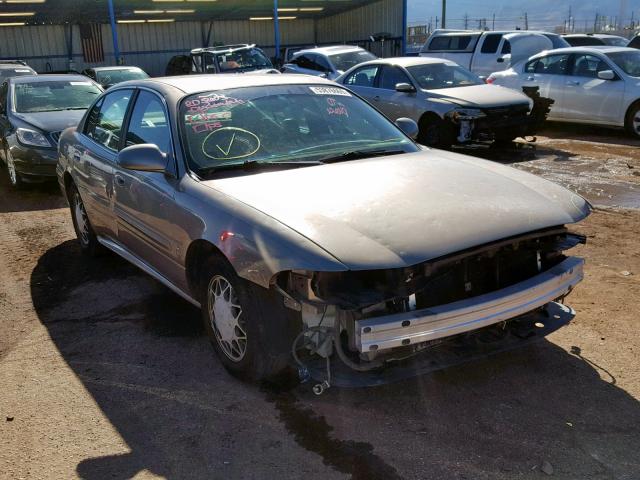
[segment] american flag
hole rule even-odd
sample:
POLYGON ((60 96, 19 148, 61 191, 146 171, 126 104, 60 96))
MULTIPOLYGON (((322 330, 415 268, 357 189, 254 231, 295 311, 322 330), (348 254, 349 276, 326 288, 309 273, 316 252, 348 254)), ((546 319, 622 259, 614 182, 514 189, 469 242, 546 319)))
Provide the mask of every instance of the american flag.
POLYGON ((83 53, 85 63, 99 63, 104 61, 104 55, 101 29, 101 25, 96 23, 90 24, 80 24, 80 34, 83 53))

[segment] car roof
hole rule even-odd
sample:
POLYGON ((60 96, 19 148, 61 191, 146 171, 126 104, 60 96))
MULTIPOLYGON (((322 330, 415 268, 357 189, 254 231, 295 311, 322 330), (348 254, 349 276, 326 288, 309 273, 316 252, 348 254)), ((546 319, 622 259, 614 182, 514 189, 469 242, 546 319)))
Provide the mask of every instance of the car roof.
POLYGON ((88 82, 95 83, 87 77, 83 75, 79 74, 40 74, 38 75, 30 75, 15 77, 11 77, 10 80, 13 83, 37 83, 56 80, 63 81, 71 81, 88 82))
POLYGON ((549 35, 559 36, 560 35, 555 33, 546 31, 530 30, 493 30, 489 31, 483 30, 467 30, 445 29, 438 29, 433 32, 432 36, 438 34, 436 35, 455 34, 480 34, 484 33, 489 34, 500 34, 502 35, 514 33, 531 33, 549 35))
POLYGON ((343 53, 353 51, 358 51, 365 50, 360 47, 353 45, 337 45, 333 46, 329 46, 304 49, 299 51, 294 54, 296 55, 306 53, 318 53, 327 55, 343 53))
POLYGON ((0 61, 0 69, 28 69, 34 71, 33 68, 27 65, 20 64, 16 63, 1 63, 0 61))
POLYGON ((404 67, 408 67, 412 66, 430 64, 455 63, 448 59, 435 57, 419 57, 416 56, 412 57, 396 57, 382 58, 361 63, 352 68, 373 64, 377 64, 396 65, 404 67))
POLYGON ((209 47, 196 48, 191 50, 191 54, 196 54, 204 52, 219 53, 226 52, 230 52, 248 49, 256 48, 256 44, 234 44, 230 45, 226 45, 209 47))
POLYGON ((86 69, 89 70, 93 70, 97 72, 100 71, 121 70, 129 70, 133 69, 142 70, 140 67, 134 66, 102 66, 100 67, 90 67, 86 69))
POLYGON ((168 86, 181 91, 186 94, 227 89, 260 86, 318 84, 336 86, 334 82, 314 76, 299 74, 265 74, 243 73, 232 73, 228 74, 208 74, 175 76, 126 81, 118 84, 117 88, 137 86, 161 90, 168 86))
POLYGON ((602 45, 595 45, 593 46, 584 46, 568 47, 550 50, 545 51, 535 55, 536 57, 540 55, 541 56, 549 54, 570 53, 600 53, 604 54, 608 53, 628 51, 637 51, 637 49, 630 48, 626 47, 612 46, 602 45))

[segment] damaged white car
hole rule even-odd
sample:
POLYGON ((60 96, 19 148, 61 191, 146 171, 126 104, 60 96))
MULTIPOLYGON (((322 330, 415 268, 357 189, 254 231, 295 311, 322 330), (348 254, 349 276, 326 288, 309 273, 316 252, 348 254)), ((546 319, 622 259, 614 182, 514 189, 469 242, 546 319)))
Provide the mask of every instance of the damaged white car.
POLYGON ((566 253, 585 239, 564 227, 584 219, 591 210, 585 199, 537 176, 482 160, 420 147, 410 138, 418 127, 408 119, 397 120, 403 130, 349 91, 326 80, 300 75, 254 75, 250 76, 195 76, 133 81, 117 85, 100 96, 77 128, 65 130, 60 139, 58 172, 82 250, 92 254, 105 246, 127 259, 202 309, 204 324, 219 358, 230 372, 252 380, 272 377, 296 365, 302 377, 316 377, 318 394, 330 384, 376 384, 520 344, 555 330, 572 318, 573 312, 559 303, 582 278, 583 261, 566 253))

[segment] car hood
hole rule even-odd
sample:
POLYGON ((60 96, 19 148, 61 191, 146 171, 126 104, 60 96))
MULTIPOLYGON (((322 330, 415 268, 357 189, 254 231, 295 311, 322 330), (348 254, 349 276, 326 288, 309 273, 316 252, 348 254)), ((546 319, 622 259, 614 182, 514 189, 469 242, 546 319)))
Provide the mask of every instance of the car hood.
POLYGON ((589 204, 581 197, 558 185, 531 174, 487 161, 436 150, 414 153, 205 181, 205 185, 224 193, 282 223, 318 245, 350 269, 360 270, 409 266, 475 246, 544 228, 576 222, 590 214, 589 204))
POLYGON ((517 91, 495 85, 485 84, 434 90, 427 90, 430 97, 449 101, 464 107, 485 108, 516 104, 530 104, 530 99, 525 95, 517 91))
POLYGON ((61 131, 69 127, 77 126, 84 114, 86 110, 67 110, 63 111, 42 112, 26 113, 14 113, 15 117, 22 121, 31 125, 44 132, 56 132, 61 131))

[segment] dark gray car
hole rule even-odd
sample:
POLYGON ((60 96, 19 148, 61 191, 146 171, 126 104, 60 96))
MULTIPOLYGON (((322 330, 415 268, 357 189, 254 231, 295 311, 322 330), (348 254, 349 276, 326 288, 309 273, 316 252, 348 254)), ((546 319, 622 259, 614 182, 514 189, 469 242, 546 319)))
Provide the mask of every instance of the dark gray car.
MULTIPOLYGON (((103 93, 78 126, 65 131, 60 139, 58 173, 60 185, 70 203, 72 218, 83 252, 94 253, 105 246, 127 259, 201 309, 205 328, 219 357, 228 370, 244 378, 261 379, 279 374, 292 364, 321 381, 315 391, 326 389, 332 369, 347 371, 340 379, 367 374, 367 383, 380 383, 391 378, 381 370, 421 372, 421 368, 406 369, 409 359, 425 358, 421 353, 483 334, 515 342, 551 332, 571 319, 573 311, 553 302, 566 296, 582 277, 582 260, 563 253, 584 239, 568 232, 564 225, 580 221, 591 211, 585 200, 559 186, 522 171, 479 159, 421 148, 390 121, 348 90, 322 79, 301 75, 221 75, 177 77, 122 83, 103 93)), ((410 132, 416 125, 406 119, 400 123, 410 132)))
POLYGON ((0 157, 6 166, 10 182, 16 188, 24 182, 34 182, 55 178, 55 169, 57 161, 57 144, 60 133, 66 128, 77 124, 82 117, 86 109, 102 91, 101 86, 81 75, 34 75, 28 76, 11 77, 0 86, 0 157))

